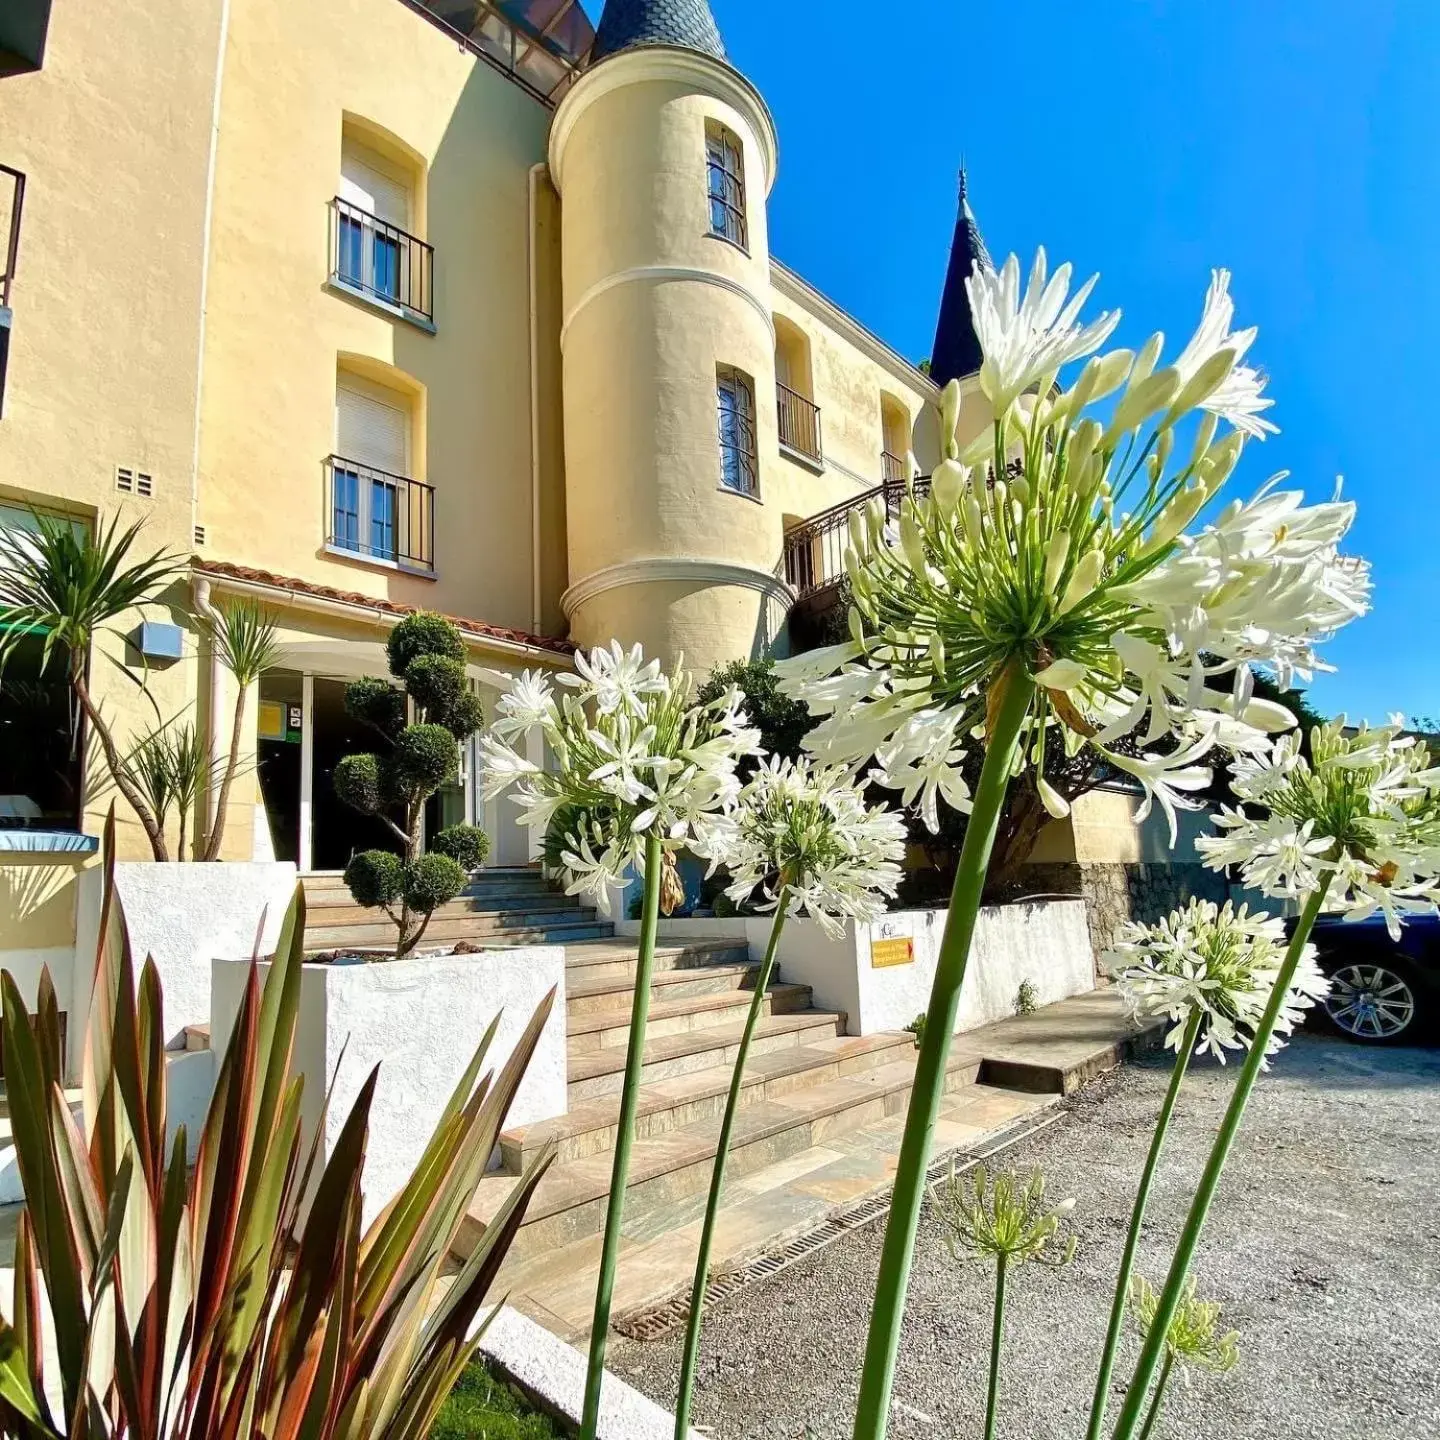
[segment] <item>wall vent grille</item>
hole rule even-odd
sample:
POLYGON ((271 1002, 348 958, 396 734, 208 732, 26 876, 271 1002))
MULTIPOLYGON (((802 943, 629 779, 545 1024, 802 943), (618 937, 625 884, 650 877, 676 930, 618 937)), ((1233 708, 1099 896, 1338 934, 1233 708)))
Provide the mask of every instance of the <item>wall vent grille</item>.
POLYGON ((150 474, 130 467, 116 466, 116 490, 122 493, 135 495, 141 498, 150 498, 153 493, 153 479, 150 474))
POLYGON ((194 543, 197 547, 206 545, 206 527, 202 524, 196 524, 194 527, 194 543))

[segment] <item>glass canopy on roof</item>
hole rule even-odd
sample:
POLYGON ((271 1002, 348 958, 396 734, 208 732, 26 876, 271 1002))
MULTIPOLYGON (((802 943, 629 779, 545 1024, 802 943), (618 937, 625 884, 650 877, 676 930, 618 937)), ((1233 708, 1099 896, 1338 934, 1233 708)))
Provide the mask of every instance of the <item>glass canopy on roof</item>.
POLYGON ((594 31, 578 0, 405 0, 415 8, 427 13, 544 99, 556 102, 576 77, 593 43, 594 31))

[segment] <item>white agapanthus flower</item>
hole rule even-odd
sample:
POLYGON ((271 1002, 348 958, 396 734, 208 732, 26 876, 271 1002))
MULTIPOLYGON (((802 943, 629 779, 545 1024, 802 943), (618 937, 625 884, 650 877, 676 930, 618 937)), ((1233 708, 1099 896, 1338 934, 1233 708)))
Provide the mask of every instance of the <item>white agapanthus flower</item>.
POLYGON ((1358 920, 1380 911, 1397 939, 1404 914, 1434 909, 1440 898, 1440 773, 1422 742, 1404 732, 1398 716, 1386 727, 1350 729, 1342 717, 1311 731, 1309 758, 1303 753, 1299 734, 1284 735, 1261 753, 1238 758, 1232 767, 1232 787, 1242 805, 1224 808, 1214 820, 1220 834, 1200 837, 1195 844, 1206 864, 1217 869, 1238 865, 1245 883, 1269 895, 1301 901, 1316 893, 1327 871, 1333 871, 1324 907, 1358 920))
POLYGON ((809 915, 829 934, 839 934, 843 920, 873 921, 885 912, 885 898, 896 895, 906 841, 903 817, 887 808, 867 806, 852 778, 844 771, 813 768, 808 761, 770 757, 744 786, 737 804, 725 812, 703 817, 695 826, 694 850, 711 861, 711 873, 723 866, 732 878, 725 892, 739 904, 761 891, 761 911, 777 910, 783 892, 787 915, 809 915))
MULTIPOLYGON (((1141 1017, 1166 1017, 1171 1023, 1164 1043, 1178 1052, 1190 1021, 1199 1016, 1195 1053, 1210 1052, 1224 1063, 1226 1050, 1247 1047, 1269 1002, 1285 956, 1286 940, 1283 920, 1247 908, 1196 899, 1155 924, 1126 923, 1104 961, 1131 1011, 1141 1017)), ((1316 966, 1314 948, 1307 945, 1299 960, 1266 1051, 1273 1055, 1302 1020, 1305 1011, 1328 993, 1329 982, 1316 966)))
POLYGON ((734 805, 741 789, 736 762, 758 752, 758 732, 747 725, 738 689, 705 706, 690 702, 691 679, 681 668, 667 675, 656 661, 645 661, 639 645, 627 650, 616 643, 576 656, 576 674, 561 674, 559 693, 542 672, 527 672, 514 679, 498 701, 496 722, 481 742, 482 788, 487 800, 512 788, 523 822, 554 842, 547 848, 570 893, 587 895, 608 915, 612 892, 643 859, 647 837, 657 835, 668 850, 686 847, 702 821, 734 805), (524 740, 540 736, 554 761, 551 769, 526 758, 524 740))
POLYGON ((822 763, 874 770, 936 829, 938 800, 964 811, 972 804, 962 768, 968 750, 988 742, 998 698, 1018 679, 1035 682, 1021 740, 1024 762, 1042 770, 1046 744, 1093 745, 1141 784, 1170 820, 1209 779, 1202 758, 1214 745, 1249 753, 1295 722, 1286 709, 1253 696, 1253 663, 1273 665, 1285 686, 1322 668, 1315 647, 1369 606, 1369 568, 1338 553, 1355 507, 1338 499, 1308 507, 1299 493, 1270 486, 1194 528, 1235 467, 1247 435, 1271 433, 1259 373, 1240 364, 1256 332, 1234 330, 1227 272, 1215 272, 1198 331, 1173 364, 1162 365, 1159 334, 1140 350, 1091 355, 1112 333, 1114 315, 1083 325, 1078 314, 1089 285, 1067 304, 1068 266, 1048 279, 1042 254, 1022 296, 1014 257, 998 274, 979 270, 968 282, 984 358, 979 381, 995 412, 994 426, 962 449, 955 436, 960 394, 953 382, 942 395, 943 459, 926 494, 907 494, 893 519, 879 500, 851 517, 845 561, 854 596, 848 641, 780 664, 782 689, 822 718, 805 743, 822 763), (1193 447, 1176 454, 1176 426, 1189 415, 1197 422, 1193 447), (1068 391, 1056 384, 1063 365, 1091 354, 1068 391))

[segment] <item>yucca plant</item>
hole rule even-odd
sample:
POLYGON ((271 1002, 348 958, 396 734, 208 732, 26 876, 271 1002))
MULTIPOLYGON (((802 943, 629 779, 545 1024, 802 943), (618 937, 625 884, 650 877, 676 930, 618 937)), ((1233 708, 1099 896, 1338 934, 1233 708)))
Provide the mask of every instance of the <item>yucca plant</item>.
POLYGON ((121 634, 117 623, 143 605, 154 603, 163 589, 183 571, 183 557, 161 550, 141 559, 131 555, 144 521, 122 528, 118 516, 102 523, 92 532, 65 519, 36 512, 33 530, 0 530, 0 672, 23 636, 37 630, 44 633, 43 661, 46 665, 57 646, 66 657, 70 687, 96 738, 117 788, 136 813, 157 861, 170 859, 163 826, 127 770, 111 729, 89 690, 89 666, 92 644, 103 633, 121 634))
POLYGON ((326 1162, 301 1138, 302 1077, 289 1075, 301 981, 304 905, 298 890, 264 984, 254 962, 223 1060, 191 1170, 183 1127, 168 1142, 163 1007, 158 971, 147 958, 137 988, 114 878, 114 811, 105 827, 105 879, 100 942, 83 1063, 84 1133, 62 1095, 56 991, 45 974, 32 1016, 8 972, 0 978, 10 1111, 27 1206, 16 1229, 13 1326, 0 1321, 0 1427, 7 1436, 134 1437, 138 1440, 359 1440, 422 1437, 478 1344, 474 1322, 550 1155, 528 1169, 470 1257, 442 1289, 440 1272, 554 1001, 547 995, 499 1073, 480 1073, 496 1029, 492 1024, 457 1085, 410 1180, 365 1232, 361 1229, 363 1164, 376 1072, 363 1085, 326 1162), (58 1376, 43 1369, 42 1277, 53 1327, 58 1376))
POLYGON ((190 822, 202 795, 209 787, 217 771, 211 760, 205 739, 193 723, 177 724, 170 722, 146 731, 124 756, 126 771, 140 790, 164 832, 173 811, 177 821, 176 859, 186 860, 190 822))
POLYGON ((200 854, 204 861, 219 860, 230 794, 239 766, 244 730, 244 719, 248 690, 263 673, 279 664, 282 652, 277 636, 278 623, 274 616, 253 600, 241 599, 217 606, 206 618, 206 627, 217 658, 231 674, 236 685, 229 749, 222 769, 217 755, 208 765, 220 773, 218 792, 200 854))

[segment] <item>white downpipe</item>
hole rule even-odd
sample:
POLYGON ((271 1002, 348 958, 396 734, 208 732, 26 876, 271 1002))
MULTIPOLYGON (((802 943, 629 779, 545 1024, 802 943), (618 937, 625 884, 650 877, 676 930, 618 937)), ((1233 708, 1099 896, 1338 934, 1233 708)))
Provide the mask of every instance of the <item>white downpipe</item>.
MULTIPOLYGON (((212 635, 204 665, 205 673, 202 681, 208 689, 208 709, 207 764, 202 807, 205 834, 213 826, 218 799, 220 758, 226 744, 223 714, 224 690, 221 665, 218 660, 212 635)), ((211 583, 204 575, 192 573, 192 594, 196 611, 212 627, 219 617, 211 602, 211 583)), ((204 835, 196 835, 196 839, 203 847, 204 835)))

